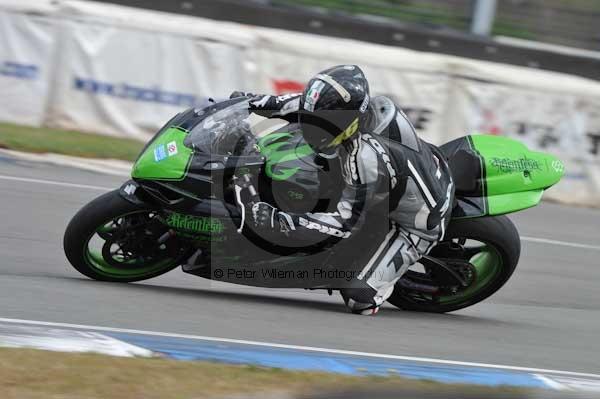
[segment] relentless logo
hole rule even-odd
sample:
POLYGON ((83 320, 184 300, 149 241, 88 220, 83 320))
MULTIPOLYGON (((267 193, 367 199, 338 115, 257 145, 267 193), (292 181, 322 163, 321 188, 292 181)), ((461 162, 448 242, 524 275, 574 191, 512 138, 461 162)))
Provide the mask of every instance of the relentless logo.
POLYGON ((166 220, 167 225, 175 229, 191 231, 198 233, 222 233, 223 229, 223 225, 220 219, 209 217, 198 217, 189 215, 185 215, 177 213, 171 213, 166 220))
POLYGON ((552 162, 552 166, 554 170, 558 173, 563 173, 565 169, 564 166, 564 165, 561 161, 557 160, 555 160, 552 162))
POLYGON ((515 172, 519 172, 537 170, 542 170, 539 162, 531 159, 523 158, 518 159, 502 158, 492 158, 491 161, 492 166, 498 170, 505 173, 515 172))

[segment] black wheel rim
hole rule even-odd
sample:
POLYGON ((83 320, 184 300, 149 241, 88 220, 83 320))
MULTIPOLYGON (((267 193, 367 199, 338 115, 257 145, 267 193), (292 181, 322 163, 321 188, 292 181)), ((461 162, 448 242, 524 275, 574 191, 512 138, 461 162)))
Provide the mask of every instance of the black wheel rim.
MULTIPOLYGON (((432 256, 449 263, 469 265, 459 272, 468 284, 465 288, 459 284, 449 287, 444 287, 438 292, 433 294, 418 292, 402 289, 402 297, 416 304, 428 306, 455 306, 466 302, 486 291, 496 280, 503 268, 503 259, 499 252, 493 244, 478 240, 473 240, 460 237, 439 244, 437 248, 432 251, 432 256)), ((404 277, 414 282, 431 286, 439 286, 425 266, 424 271, 409 270, 404 277)))
POLYGON ((118 216, 104 223, 95 230, 85 242, 84 253, 88 266, 98 273, 107 277, 127 279, 148 277, 169 270, 176 264, 180 254, 176 252, 176 247, 172 244, 159 246, 157 239, 169 229, 160 222, 160 215, 153 211, 143 210, 118 216))

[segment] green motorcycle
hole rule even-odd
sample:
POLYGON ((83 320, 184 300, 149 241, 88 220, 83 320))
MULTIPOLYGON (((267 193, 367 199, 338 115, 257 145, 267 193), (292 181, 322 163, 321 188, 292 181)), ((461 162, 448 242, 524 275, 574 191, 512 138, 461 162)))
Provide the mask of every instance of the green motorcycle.
MULTIPOLYGON (((261 199, 289 212, 326 212, 335 209, 343 185, 338 164, 323 165, 303 139, 296 125, 283 126, 272 120, 255 121, 248 111, 248 98, 236 98, 201 109, 190 109, 175 116, 149 141, 134 165, 131 180, 85 205, 71 220, 64 235, 64 251, 74 268, 92 279, 115 282, 135 282, 159 276, 179 266, 188 273, 209 279, 262 287, 337 290, 351 280, 349 272, 361 270, 364 264, 365 243, 378 243, 387 232, 387 221, 373 216, 365 228, 346 239, 331 244, 332 237, 322 242, 300 242, 289 240, 284 236, 268 237, 248 224, 246 204, 261 199)), ((487 135, 471 135, 454 140, 440 147, 450 164, 456 187, 456 196, 451 221, 443 241, 398 281, 389 302, 402 309, 432 312, 448 312, 468 307, 489 297, 505 284, 516 268, 520 254, 520 237, 507 214, 538 205, 545 190, 558 182, 564 174, 564 165, 554 156, 529 150, 521 143, 507 138, 487 135)))

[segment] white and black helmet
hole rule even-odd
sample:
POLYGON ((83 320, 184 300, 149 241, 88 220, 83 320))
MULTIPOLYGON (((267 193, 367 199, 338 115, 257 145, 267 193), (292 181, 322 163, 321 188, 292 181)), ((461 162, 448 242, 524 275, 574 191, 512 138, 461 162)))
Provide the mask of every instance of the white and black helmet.
POLYGON ((318 153, 330 154, 334 152, 337 146, 358 133, 359 128, 367 117, 367 111, 370 99, 369 84, 362 70, 357 65, 341 65, 324 70, 311 79, 305 89, 300 106, 299 119, 306 142, 318 153))

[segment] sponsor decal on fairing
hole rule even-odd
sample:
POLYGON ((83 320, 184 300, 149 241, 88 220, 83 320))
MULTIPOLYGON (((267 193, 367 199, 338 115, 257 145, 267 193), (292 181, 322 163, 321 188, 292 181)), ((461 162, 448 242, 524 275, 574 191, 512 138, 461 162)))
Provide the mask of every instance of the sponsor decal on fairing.
POLYGON ((154 149, 154 158, 155 162, 159 162, 167 158, 167 154, 164 145, 160 145, 154 149))
POLYGON ((177 145, 175 141, 174 141, 167 143, 167 152, 169 157, 177 155, 178 151, 177 145))

